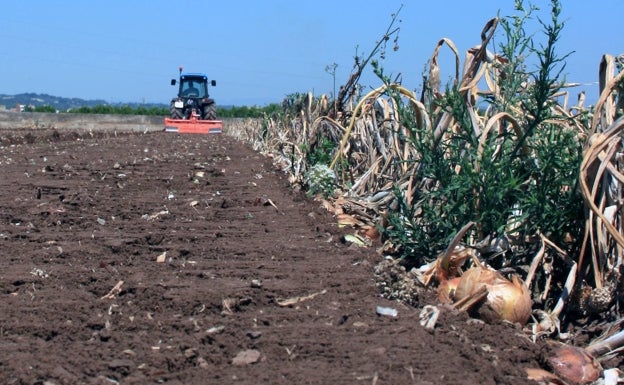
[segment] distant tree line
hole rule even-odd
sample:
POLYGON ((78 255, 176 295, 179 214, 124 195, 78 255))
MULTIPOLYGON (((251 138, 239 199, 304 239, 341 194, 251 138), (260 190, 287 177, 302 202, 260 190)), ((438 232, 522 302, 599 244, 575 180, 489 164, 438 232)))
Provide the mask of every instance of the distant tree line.
POLYGON ((38 106, 34 107, 32 106, 28 106, 24 107, 24 111, 27 112, 49 112, 54 113, 58 111, 52 106, 46 105, 42 106, 38 106))
POLYGON ((259 118, 265 115, 269 115, 273 113, 282 109, 280 105, 273 103, 275 104, 270 104, 264 107, 251 106, 237 106, 226 108, 217 108, 217 116, 224 117, 247 118, 259 118))
MULTIPOLYGON (((161 107, 154 107, 156 106, 146 107, 143 106, 135 107, 124 105, 115 106, 111 105, 98 105, 94 106, 84 106, 67 110, 68 113, 97 114, 135 115, 165 115, 169 113, 168 109, 161 107)), ((25 112, 43 112, 54 113, 58 112, 54 106, 46 105, 41 106, 26 106, 24 109, 25 112)))
POLYGON ((146 107, 142 106, 134 107, 127 105, 97 105, 91 107, 85 106, 70 110, 69 113, 96 114, 104 114, 127 115, 151 115, 156 116, 161 115, 163 116, 168 114, 169 112, 168 108, 162 107, 146 107))
MULTIPOLYGON (((165 116, 169 115, 169 109, 165 107, 158 107, 154 106, 146 107, 142 106, 134 107, 126 105, 98 105, 90 107, 86 106, 72 109, 66 112, 72 113, 93 114, 141 115, 160 116, 165 116)), ((281 105, 273 103, 263 107, 253 106, 236 106, 221 108, 217 108, 217 116, 231 118, 259 118, 282 110, 281 105)), ((46 105, 42 106, 29 106, 25 108, 25 112, 48 112, 53 113, 58 112, 53 106, 46 105)))

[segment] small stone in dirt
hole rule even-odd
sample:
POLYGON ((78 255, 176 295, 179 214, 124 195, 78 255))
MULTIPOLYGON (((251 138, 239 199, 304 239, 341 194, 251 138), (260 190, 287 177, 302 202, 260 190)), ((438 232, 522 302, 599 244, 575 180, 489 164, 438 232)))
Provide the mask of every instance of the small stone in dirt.
MULTIPOLYGON (((63 383, 74 383, 78 381, 78 378, 73 374, 63 367, 62 366, 58 366, 52 371, 52 375, 62 382, 63 383)), ((52 382, 50 383, 54 384, 56 383, 52 382)))
POLYGON ((208 334, 214 334, 222 332, 225 328, 225 327, 221 325, 219 326, 209 328, 206 332, 208 334))
POLYGON ((368 353, 379 356, 386 356, 387 354, 387 349, 384 347, 378 347, 374 348, 370 348, 365 350, 366 353, 368 353))
POLYGON ((258 331, 250 331, 246 333, 247 336, 252 339, 256 339, 262 336, 262 333, 258 331))
POLYGON ((252 349, 240 351, 232 361, 232 364, 236 366, 243 366, 255 363, 259 361, 261 354, 258 350, 252 349))
POLYGON ((397 317, 398 313, 398 311, 396 309, 388 307, 377 306, 376 311, 377 314, 380 315, 388 316, 393 317, 397 317))
POLYGON ((166 260, 167 252, 165 251, 156 257, 156 262, 159 263, 164 263, 166 260))
POLYGON ((254 288, 262 288, 262 282, 260 280, 256 279, 255 279, 251 281, 251 287, 254 288))
POLYGON ((187 358, 193 358, 197 356, 197 350, 192 348, 189 348, 184 351, 184 356, 187 358))
POLYGON ((197 361, 200 368, 205 369, 209 368, 209 365, 207 361, 202 357, 198 357, 197 361))
POLYGON ((133 361, 125 359, 114 359, 108 363, 108 367, 112 370, 123 374, 126 375, 130 372, 130 369, 135 366, 134 365, 133 361))
POLYGON ((130 356, 136 356, 136 352, 135 352, 131 349, 125 349, 127 350, 123 350, 122 353, 123 353, 130 356))
POLYGON ((112 334, 110 330, 105 328, 99 332, 99 338, 101 342, 105 342, 109 341, 112 336, 112 334))

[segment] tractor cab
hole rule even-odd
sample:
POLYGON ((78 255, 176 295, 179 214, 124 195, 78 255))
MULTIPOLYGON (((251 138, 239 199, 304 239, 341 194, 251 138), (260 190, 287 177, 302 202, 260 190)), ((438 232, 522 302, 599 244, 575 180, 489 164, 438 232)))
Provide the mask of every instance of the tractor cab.
MULTIPOLYGON (((179 84, 178 97, 183 98, 194 98, 201 99, 209 97, 208 90, 208 81, 206 76, 202 74, 181 74, 179 84)), ((176 79, 171 79, 171 85, 176 85, 176 79)), ((211 86, 216 86, 216 81, 212 79, 211 86)))

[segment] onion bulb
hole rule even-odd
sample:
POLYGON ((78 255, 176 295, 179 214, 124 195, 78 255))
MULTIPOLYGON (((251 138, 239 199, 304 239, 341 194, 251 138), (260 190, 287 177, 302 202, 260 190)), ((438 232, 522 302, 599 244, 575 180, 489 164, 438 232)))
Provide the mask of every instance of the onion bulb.
POLYGON ((529 291, 524 284, 517 276, 513 276, 511 281, 502 276, 499 272, 478 266, 469 269, 462 275, 456 289, 454 298, 456 303, 460 302, 471 303, 471 299, 477 300, 467 309, 476 313, 481 318, 487 321, 504 320, 515 323, 526 324, 531 314, 532 303, 529 291), (480 295, 484 296, 483 300, 478 300, 480 295))
POLYGON ((595 382, 601 374, 602 368, 595 358, 585 350, 578 347, 552 342, 552 355, 546 359, 553 372, 561 378, 569 383, 576 384, 586 384, 595 382))
POLYGON ((455 298, 455 292, 460 281, 462 277, 456 277, 451 279, 443 280, 438 287, 438 299, 441 303, 445 304, 449 304, 453 303, 453 298, 455 298))

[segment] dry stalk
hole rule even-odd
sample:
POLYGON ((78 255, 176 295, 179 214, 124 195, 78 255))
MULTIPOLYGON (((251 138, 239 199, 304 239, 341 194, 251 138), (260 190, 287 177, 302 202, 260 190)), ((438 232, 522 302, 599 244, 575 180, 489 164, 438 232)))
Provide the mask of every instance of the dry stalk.
MULTIPOLYGON (((618 158, 622 145, 621 133, 624 129, 624 118, 620 118, 611 125, 605 132, 592 134, 589 146, 585 151, 584 159, 581 165, 581 191, 586 204, 590 212, 590 221, 586 229, 586 235, 591 241, 592 270, 596 287, 601 288, 604 284, 603 279, 607 273, 602 271, 612 251, 613 243, 617 243, 617 249, 621 251, 624 246, 624 238, 619 217, 607 218, 604 212, 608 202, 616 202, 621 201, 621 197, 613 197, 611 193, 612 186, 616 187, 615 192, 619 190, 620 181, 624 178, 618 170, 618 158)), ((611 267, 616 265, 615 261, 610 261, 611 267)), ((621 260, 622 256, 617 254, 616 259, 621 260)), ((582 267, 582 258, 578 267, 582 267)))

